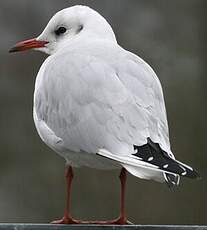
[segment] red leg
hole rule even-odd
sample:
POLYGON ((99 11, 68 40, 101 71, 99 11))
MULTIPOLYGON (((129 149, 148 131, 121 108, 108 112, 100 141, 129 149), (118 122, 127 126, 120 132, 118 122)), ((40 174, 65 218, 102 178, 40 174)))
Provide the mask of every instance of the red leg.
POLYGON ((121 190, 120 207, 120 216, 116 219, 114 220, 104 221, 96 222, 99 224, 112 224, 119 225, 132 224, 127 220, 125 210, 125 200, 126 186, 127 172, 125 168, 122 168, 120 174, 119 179, 120 177, 121 186, 121 190))
POLYGON ((121 191, 120 208, 120 215, 117 219, 106 221, 81 221, 82 224, 95 224, 112 225, 118 225, 133 224, 127 220, 125 210, 125 191, 126 186, 127 172, 125 168, 122 168, 120 174, 119 179, 120 177, 121 187, 121 191))
POLYGON ((117 221, 118 223, 122 224, 126 224, 127 222, 126 214, 125 209, 125 201, 126 185, 127 173, 125 168, 122 168, 121 173, 120 171, 120 175, 119 178, 120 176, 121 188, 121 197, 120 204, 121 202, 120 209, 120 216, 117 221))
POLYGON ((71 217, 70 210, 70 203, 71 191, 71 187, 73 176, 73 172, 72 167, 68 167, 66 170, 66 175, 67 191, 66 208, 64 213, 64 217, 62 219, 51 222, 54 224, 94 224, 117 225, 132 224, 127 220, 125 212, 125 196, 126 178, 127 178, 126 171, 123 167, 120 174, 121 190, 120 209, 120 217, 114 220, 104 221, 88 221, 76 220, 71 217))
POLYGON ((51 223, 56 224, 76 224, 80 222, 76 220, 75 220, 71 217, 70 210, 70 203, 71 193, 72 181, 74 176, 72 167, 71 166, 67 166, 69 167, 66 167, 65 175, 67 187, 66 201, 66 205, 63 218, 59 220, 56 220, 51 223))

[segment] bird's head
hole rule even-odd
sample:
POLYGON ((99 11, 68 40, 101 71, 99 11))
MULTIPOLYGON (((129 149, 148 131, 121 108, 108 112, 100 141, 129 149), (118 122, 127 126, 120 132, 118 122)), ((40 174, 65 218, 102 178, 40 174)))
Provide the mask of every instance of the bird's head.
POLYGON ((43 31, 38 37, 20 42, 16 44, 13 48, 11 48, 10 52, 22 51, 32 49, 38 50, 46 53, 50 55, 56 52, 60 49, 64 49, 65 46, 69 45, 73 45, 75 41, 78 41, 78 39, 82 39, 81 42, 83 42, 87 39, 106 39, 111 41, 116 42, 115 36, 111 27, 105 19, 98 13, 94 10, 86 6, 81 6, 77 5, 77 6, 70 7, 62 10, 56 13, 51 19, 43 31))

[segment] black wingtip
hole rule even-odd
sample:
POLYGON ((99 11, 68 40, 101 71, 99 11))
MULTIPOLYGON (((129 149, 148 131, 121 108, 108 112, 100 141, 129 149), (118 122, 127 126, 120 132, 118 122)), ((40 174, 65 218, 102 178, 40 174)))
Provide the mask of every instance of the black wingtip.
POLYGON ((178 162, 180 166, 180 167, 184 169, 184 173, 183 171, 180 175, 191 179, 199 179, 197 180, 201 179, 201 177, 199 173, 197 172, 198 171, 180 162, 178 162))
POLYGON ((202 179, 201 175, 195 170, 193 168, 193 171, 191 171, 191 175, 188 177, 190 178, 199 180, 202 179))
MULTIPOLYGON (((201 177, 198 172, 189 166, 171 157, 168 153, 161 149, 160 145, 159 144, 154 142, 149 138, 147 138, 147 144, 145 144, 141 146, 134 146, 135 153, 133 155, 138 157, 138 159, 140 159, 150 164, 157 166, 157 167, 168 175, 167 173, 181 176, 193 179, 201 179, 201 177)), ((175 182, 175 178, 168 176, 170 177, 165 179, 170 181, 175 182)))

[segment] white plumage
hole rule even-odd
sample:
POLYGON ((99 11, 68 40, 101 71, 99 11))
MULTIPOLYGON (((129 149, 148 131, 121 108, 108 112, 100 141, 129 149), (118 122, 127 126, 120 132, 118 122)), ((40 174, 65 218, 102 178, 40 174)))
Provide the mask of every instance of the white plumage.
POLYGON ((65 159, 70 166, 85 166, 103 169, 110 169, 122 166, 137 177, 175 184, 179 183, 179 175, 193 177, 197 176, 193 169, 175 160, 170 147, 168 127, 162 89, 159 81, 155 73, 149 65, 139 57, 127 51, 118 45, 112 28, 102 16, 88 7, 82 6, 76 6, 60 11, 52 18, 43 32, 36 40, 48 42, 38 49, 50 55, 42 65, 36 79, 34 98, 34 119, 37 130, 43 141, 65 159))

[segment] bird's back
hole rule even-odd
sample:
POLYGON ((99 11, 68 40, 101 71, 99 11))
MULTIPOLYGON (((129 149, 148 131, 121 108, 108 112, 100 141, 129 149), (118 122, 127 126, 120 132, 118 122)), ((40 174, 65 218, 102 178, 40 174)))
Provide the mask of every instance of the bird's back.
POLYGON ((168 129, 162 91, 159 81, 153 71, 144 61, 133 54, 126 51, 116 44, 99 40, 92 43, 85 43, 78 46, 70 47, 48 58, 41 68, 36 81, 34 104, 34 108, 39 119, 44 121, 47 125, 57 136, 63 140, 65 149, 76 151, 82 150, 86 152, 95 153, 103 146, 116 154, 129 154, 133 153, 133 145, 142 145, 146 143, 148 137, 162 146, 165 151, 170 152, 168 133, 168 129))

